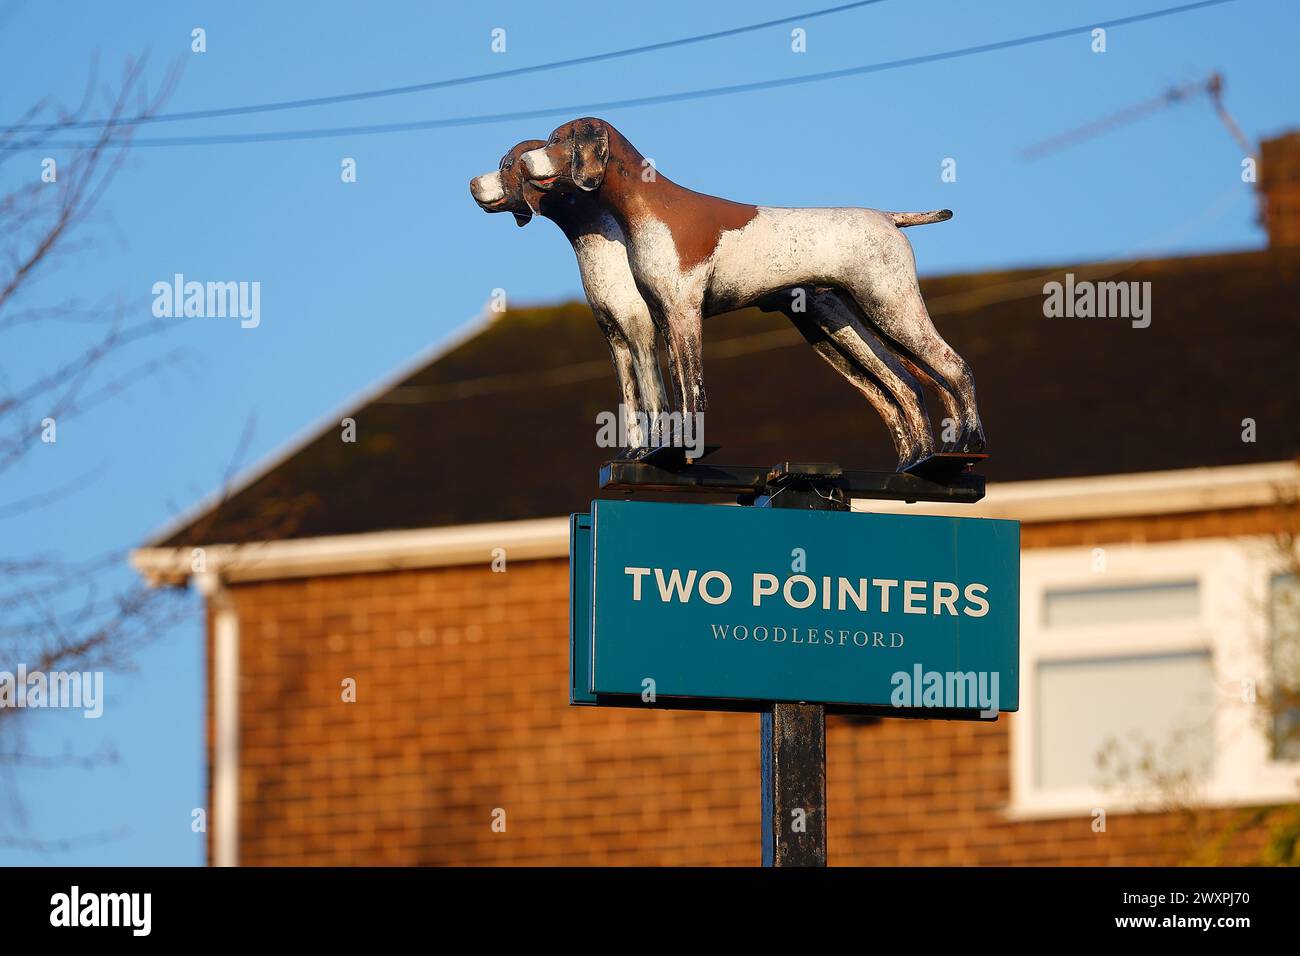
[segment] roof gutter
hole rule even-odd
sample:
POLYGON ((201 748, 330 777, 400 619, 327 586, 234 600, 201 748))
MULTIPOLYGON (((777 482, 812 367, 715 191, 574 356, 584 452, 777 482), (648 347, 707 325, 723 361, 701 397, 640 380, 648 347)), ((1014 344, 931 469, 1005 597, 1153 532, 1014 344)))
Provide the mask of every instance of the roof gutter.
POLYGON ((146 548, 131 552, 131 564, 153 585, 184 585, 197 561, 229 583, 262 580, 383 571, 492 562, 496 549, 503 549, 506 560, 531 560, 568 556, 569 518, 564 517, 488 523, 440 528, 391 531, 232 545, 221 544, 192 548, 146 548))
POLYGON ((990 484, 985 498, 973 506, 930 503, 911 505, 894 501, 854 501, 854 510, 1013 519, 1033 523, 1200 512, 1277 504, 1286 488, 1293 492, 1300 481, 1300 462, 1281 462, 1171 470, 1167 471, 990 484))

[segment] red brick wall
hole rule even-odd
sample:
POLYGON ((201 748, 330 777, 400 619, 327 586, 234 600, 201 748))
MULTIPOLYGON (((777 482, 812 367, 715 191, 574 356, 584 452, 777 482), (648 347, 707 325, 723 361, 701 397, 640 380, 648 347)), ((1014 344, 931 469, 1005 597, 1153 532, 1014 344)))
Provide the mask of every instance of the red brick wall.
MULTIPOLYGON (((758 717, 751 715, 574 708, 567 705, 567 561, 512 562, 504 574, 483 565, 237 585, 232 591, 241 622, 240 862, 247 864, 653 864, 750 865, 759 862, 758 717), (356 680, 356 703, 341 701, 344 678, 356 680), (496 807, 506 810, 506 832, 491 829, 496 807)), ((832 718, 828 733, 829 849, 831 864, 1152 864, 1183 862, 1194 826, 1223 823, 1167 814, 1110 816, 1106 833, 1093 833, 1090 818, 1011 823, 1004 814, 1010 788, 1009 721, 1006 716, 993 725, 908 719, 864 723, 832 718)), ((1270 520, 1264 509, 1208 516, 1026 527, 1025 546, 1156 539, 1254 528, 1270 520)), ((1245 860, 1257 852, 1263 833, 1257 826, 1227 844, 1226 859, 1245 860)))

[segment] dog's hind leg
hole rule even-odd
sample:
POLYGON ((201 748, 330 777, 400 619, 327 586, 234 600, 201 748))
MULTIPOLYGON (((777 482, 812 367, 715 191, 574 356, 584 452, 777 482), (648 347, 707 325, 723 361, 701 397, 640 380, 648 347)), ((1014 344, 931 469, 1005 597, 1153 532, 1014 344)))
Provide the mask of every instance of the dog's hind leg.
POLYGON ((876 250, 879 266, 885 268, 888 282, 877 277, 872 282, 860 275, 845 276, 842 285, 851 297, 856 310, 893 345, 911 368, 938 389, 948 415, 960 428, 954 441, 945 441, 942 446, 944 451, 982 452, 987 445, 977 406, 973 376, 968 365, 939 334, 928 314, 915 277, 915 266, 910 245, 900 233, 896 233, 898 242, 876 250))
POLYGON ((891 341, 897 343, 909 364, 937 387, 951 421, 957 424, 959 430, 954 440, 943 442, 943 450, 979 453, 986 447, 985 435, 978 411, 973 375, 968 364, 939 334, 932 324, 918 289, 900 302, 880 304, 871 314, 874 324, 891 341))
MULTIPOLYGON (((932 441, 922 407, 917 404, 918 395, 923 400, 918 385, 891 355, 888 360, 854 331, 852 316, 834 291, 804 288, 807 311, 797 311, 793 290, 775 294, 760 304, 761 309, 782 311, 818 354, 863 395, 880 416, 893 440, 900 472, 932 451, 932 441)), ((874 342, 877 349, 886 354, 880 343, 874 342)))
POLYGON ((934 442, 927 410, 925 394, 912 369, 902 356, 896 355, 889 345, 859 319, 850 296, 838 289, 821 289, 813 299, 818 311, 814 313, 839 349, 879 384, 898 407, 913 436, 913 453, 908 465, 933 454, 934 442))

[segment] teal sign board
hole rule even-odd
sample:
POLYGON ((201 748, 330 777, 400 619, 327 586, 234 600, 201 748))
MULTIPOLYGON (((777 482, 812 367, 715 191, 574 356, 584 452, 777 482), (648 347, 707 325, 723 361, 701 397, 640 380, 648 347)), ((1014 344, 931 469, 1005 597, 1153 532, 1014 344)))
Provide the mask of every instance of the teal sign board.
POLYGON ((757 709, 771 701, 803 701, 912 716, 942 715, 985 716, 1018 709, 1019 607, 1019 523, 1000 520, 603 500, 593 502, 591 514, 571 518, 571 702, 577 704, 642 704, 757 709))

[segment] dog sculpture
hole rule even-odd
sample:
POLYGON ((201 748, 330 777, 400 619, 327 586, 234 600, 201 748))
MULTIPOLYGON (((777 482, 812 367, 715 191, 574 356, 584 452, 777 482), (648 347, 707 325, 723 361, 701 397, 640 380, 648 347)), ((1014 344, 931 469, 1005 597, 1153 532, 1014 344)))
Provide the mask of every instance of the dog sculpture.
POLYGON ((521 228, 539 213, 557 224, 571 243, 577 259, 585 294, 609 347, 627 417, 629 446, 623 454, 630 455, 651 446, 651 435, 639 428, 640 412, 649 424, 669 409, 657 358, 654 322, 632 278, 621 228, 614 219, 586 194, 548 195, 526 181, 519 155, 544 144, 537 139, 519 143, 503 156, 497 171, 475 177, 470 184, 471 196, 486 212, 511 212, 521 228))
MULTIPOLYGON (((536 139, 515 145, 501 160, 498 170, 474 178, 469 185, 474 200, 487 212, 511 212, 522 227, 537 213, 556 222, 573 245, 587 298, 608 341, 626 410, 646 412, 646 422, 654 422, 666 405, 655 349, 655 324, 638 290, 628 261, 624 233, 616 220, 588 193, 578 190, 547 191, 529 182, 518 157, 545 144, 536 139)), ((900 470, 933 451, 921 390, 916 381, 880 341, 860 325, 835 290, 801 288, 781 291, 758 303, 764 310, 784 312, 820 355, 863 394, 882 417, 896 446, 900 470)), ((638 420, 635 414, 629 415, 629 447, 623 454, 632 458, 666 436, 644 434, 635 427, 638 420)))
MULTIPOLYGON (((878 331, 905 366, 938 389, 948 414, 960 427, 955 441, 944 445, 943 450, 979 454, 986 444, 970 368, 934 328, 920 294, 911 247, 899 228, 947 220, 951 212, 895 213, 863 208, 774 208, 742 204, 694 192, 664 178, 612 125, 595 118, 582 118, 558 126, 543 146, 523 152, 520 158, 530 183, 545 191, 589 193, 621 228, 634 281, 668 347, 674 391, 684 414, 706 408, 702 368, 702 318, 751 304, 776 309, 783 289, 812 288, 822 313, 810 313, 825 338, 843 350, 845 341, 867 342, 866 324, 878 331)), ((927 420, 923 436, 900 461, 900 469, 924 456, 933 445, 927 420)))

